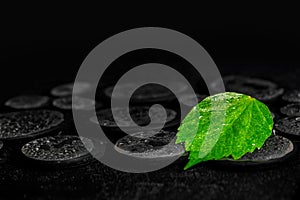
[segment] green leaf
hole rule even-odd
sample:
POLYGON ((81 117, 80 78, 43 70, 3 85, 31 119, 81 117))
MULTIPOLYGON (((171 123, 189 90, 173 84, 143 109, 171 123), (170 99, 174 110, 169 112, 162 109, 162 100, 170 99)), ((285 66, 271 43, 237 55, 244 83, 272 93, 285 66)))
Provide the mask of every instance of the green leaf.
POLYGON ((267 106, 261 102, 249 96, 232 92, 228 92, 224 93, 218 94, 206 98, 193 108, 184 119, 178 129, 176 143, 184 143, 186 151, 189 151, 189 161, 185 168, 187 169, 194 165, 203 161, 212 160, 216 160, 230 156, 234 159, 238 159, 248 152, 252 152, 257 148, 261 148, 267 138, 272 134, 273 122, 272 116, 267 106))

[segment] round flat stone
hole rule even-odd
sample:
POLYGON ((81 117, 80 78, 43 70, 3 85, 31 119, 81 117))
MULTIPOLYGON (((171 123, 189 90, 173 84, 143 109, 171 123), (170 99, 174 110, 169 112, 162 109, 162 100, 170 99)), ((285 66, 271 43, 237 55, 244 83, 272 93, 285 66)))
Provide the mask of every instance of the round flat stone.
MULTIPOLYGON (((166 88, 174 88, 174 93, 177 94, 182 92, 186 90, 188 86, 184 83, 180 82, 170 82, 164 87, 160 86, 162 85, 154 84, 147 84, 140 87, 136 90, 134 89, 137 87, 137 83, 128 83, 123 85, 119 85, 115 87, 116 92, 114 92, 113 97, 116 98, 122 99, 123 98, 130 98, 135 101, 151 102, 154 101, 170 100, 170 97, 175 96, 173 96, 171 91, 166 88), (130 96, 130 95, 134 91, 134 95, 130 96)), ((112 86, 107 88, 106 88, 104 92, 106 96, 107 96, 111 98, 114 87, 112 86)))
POLYGON ((285 101, 297 103, 300 102, 300 90, 298 89, 294 90, 292 90, 285 93, 282 97, 283 100, 285 101))
POLYGON ((282 133, 293 136, 300 136, 300 117, 284 117, 286 118, 279 119, 275 124, 275 128, 282 133))
POLYGON ((280 109, 281 113, 286 115, 289 116, 300 116, 300 103, 296 103, 294 104, 289 104, 285 106, 280 109))
POLYGON ((266 141, 262 147, 263 148, 257 149, 254 152, 245 154, 244 156, 237 160, 234 160, 229 158, 223 159, 223 160, 235 162, 241 162, 245 163, 245 161, 254 164, 252 163, 257 163, 257 164, 266 162, 275 161, 283 158, 294 150, 294 146, 292 142, 288 139, 281 136, 270 136, 266 141))
POLYGON ((61 85, 55 87, 51 90, 51 94, 54 96, 69 96, 73 94, 71 93, 77 94, 81 94, 87 91, 91 88, 91 84, 86 82, 78 82, 74 83, 70 83, 61 85))
POLYGON ((223 78, 226 89, 228 91, 243 93, 251 96, 259 100, 263 101, 267 101, 272 100, 283 94, 284 90, 283 88, 279 88, 278 85, 270 81, 257 78, 252 78, 243 76, 239 76, 231 75, 233 76, 228 76, 223 78))
POLYGON ((53 162, 58 162, 58 163, 62 162, 69 161, 83 157, 89 155, 89 152, 93 151, 94 147, 92 140, 85 138, 81 138, 77 136, 56 136, 52 137, 45 137, 34 140, 24 145, 21 149, 22 153, 27 157, 35 160, 53 162))
POLYGON ((293 151, 294 147, 293 143, 288 139, 281 136, 270 136, 272 137, 268 138, 262 148, 256 150, 252 153, 248 153, 241 158, 240 160, 253 161, 266 161, 281 158, 293 151))
POLYGON ((49 99, 50 98, 46 96, 34 95, 20 95, 22 96, 17 96, 10 99, 5 102, 5 105, 16 109, 23 109, 38 108, 43 106, 48 103, 49 99))
POLYGON ((184 94, 179 97, 179 102, 180 102, 185 105, 191 107, 193 107, 203 100, 203 99, 207 97, 207 95, 203 95, 197 94, 196 95, 196 100, 194 97, 195 95, 189 94, 184 94))
POLYGON ((87 98, 79 97, 75 96, 73 99, 72 96, 67 96, 69 97, 63 97, 56 99, 53 101, 53 105, 58 108, 68 110, 72 109, 72 105, 73 103, 73 108, 77 110, 90 110, 94 109, 95 105, 95 101, 87 98))
POLYGON ((15 112, 0 114, 0 139, 16 139, 30 137, 38 135, 50 130, 56 127, 64 121, 64 117, 63 114, 57 111, 45 110, 33 110, 31 111, 25 111, 15 112))
MULTIPOLYGON (((258 91, 254 93, 251 92, 248 92, 250 94, 252 93, 252 96, 257 99, 263 101, 269 101, 274 99, 278 97, 284 93, 284 89, 282 88, 277 88, 271 89, 271 88, 265 91, 258 91)), ((248 93, 246 92, 244 92, 246 93, 248 93)))
POLYGON ((184 148, 182 144, 175 144, 175 137, 176 133, 167 131, 160 130, 159 132, 154 131, 140 132, 135 133, 131 135, 126 136, 117 141, 115 148, 117 152, 131 156, 141 158, 163 158, 170 157, 179 156, 185 153, 184 148))
MULTIPOLYGON (((130 117, 128 113, 128 108, 118 107, 113 109, 117 113, 114 120, 111 109, 103 109, 98 111, 97 114, 98 118, 93 116, 90 120, 95 123, 99 124, 99 120, 101 126, 112 127, 118 127, 118 126, 115 121, 115 120, 123 127, 128 127, 135 126, 135 124, 142 125, 146 125, 150 122, 149 111, 149 107, 138 106, 136 107, 131 107, 130 110, 131 116, 133 120, 135 123, 134 123, 130 121, 130 117)), ((161 108, 154 108, 156 109, 152 109, 152 113, 151 114, 153 118, 152 124, 159 123, 163 120, 161 113, 163 112, 161 108)), ((166 109, 167 115, 166 124, 170 122, 175 119, 177 114, 176 111, 170 109, 166 109)))

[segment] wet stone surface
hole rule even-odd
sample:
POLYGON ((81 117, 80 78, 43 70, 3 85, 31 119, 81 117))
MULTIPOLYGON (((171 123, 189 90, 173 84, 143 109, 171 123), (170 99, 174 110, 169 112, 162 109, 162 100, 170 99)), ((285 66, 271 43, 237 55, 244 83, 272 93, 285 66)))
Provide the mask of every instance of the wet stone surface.
POLYGON ((87 98, 79 97, 75 96, 77 97, 72 98, 72 96, 68 96, 70 97, 64 97, 56 99, 53 101, 53 105, 58 108, 67 110, 71 110, 72 109, 72 105, 73 103, 73 108, 77 110, 90 110, 94 109, 95 105, 95 101, 87 98), (73 100, 75 101, 72 101, 73 100))
MULTIPOLYGON (((284 90, 283 88, 278 88, 280 89, 274 88, 276 89, 269 89, 266 91, 253 93, 253 95, 252 96, 259 100, 263 101, 267 101, 272 100, 283 94, 284 90)), ((249 94, 252 92, 246 92, 244 93, 249 93, 249 94)))
POLYGON ((283 100, 289 102, 293 102, 295 103, 300 102, 300 90, 298 89, 294 90, 291 90, 286 92, 282 97, 283 100))
POLYGON ((281 136, 271 136, 271 137, 267 139, 262 148, 256 150, 252 153, 248 153, 238 160, 239 161, 245 161, 260 162, 278 159, 282 158, 288 154, 293 151, 294 147, 293 143, 288 139, 281 136))
POLYGON ((296 103, 294 104, 289 104, 285 106, 280 109, 281 113, 286 115, 289 116, 300 116, 300 103, 296 103))
MULTIPOLYGON (((115 118, 120 125, 126 127, 134 126, 135 124, 142 125, 146 125, 150 123, 149 111, 149 107, 131 107, 130 109, 130 113, 132 118, 135 123, 130 121, 130 116, 126 113, 128 113, 128 109, 119 107, 120 108, 114 108, 117 113, 115 117, 115 118)), ((95 123, 99 123, 98 118, 101 126, 113 127, 117 127, 117 125, 115 121, 114 120, 112 113, 110 109, 104 109, 97 112, 97 117, 99 118, 93 117, 90 120, 95 123)), ((152 109, 153 112, 151 114, 154 120, 152 122, 153 124, 161 122, 163 118, 162 117, 161 112, 162 114, 162 109, 160 108, 156 108, 158 109, 152 109)), ((168 109, 166 109, 167 115, 166 123, 168 123, 175 119, 177 114, 174 110, 168 109)))
POLYGON ((288 135, 299 136, 300 136, 300 117, 287 117, 279 120, 274 125, 277 130, 288 135))
MULTIPOLYGON (((139 101, 148 102, 157 101, 172 100, 169 98, 174 98, 171 91, 160 85, 156 84, 147 84, 141 87, 136 90, 133 90, 137 87, 137 83, 126 83, 128 84, 121 85, 116 87, 113 97, 121 99, 130 97, 130 93, 134 91, 134 94, 130 98, 134 101, 139 101)), ((174 88, 174 93, 177 94, 182 92, 186 90, 188 86, 184 83, 178 82, 169 82, 166 86, 170 88, 174 88)), ((111 97, 112 97, 112 93, 114 88, 112 86, 107 88, 106 88, 104 92, 106 96, 111 97)))
POLYGON ((164 131, 162 130, 158 132, 151 131, 145 132, 140 132, 130 135, 126 136, 118 141, 115 146, 115 149, 119 152, 132 156, 144 158, 154 158, 167 157, 176 156, 184 154, 184 149, 183 145, 179 144, 175 144, 175 132, 164 131))
POLYGON ((283 88, 279 88, 276 84, 270 81, 257 78, 252 78, 241 76, 235 76, 231 75, 233 76, 228 76, 223 78, 226 89, 226 91, 229 91, 243 93, 251 96, 259 100, 264 101, 269 101, 275 99, 279 96, 283 94, 284 90, 283 88))
POLYGON ((10 99, 5 102, 5 105, 12 108, 18 109, 22 109, 37 108, 41 107, 47 104, 49 100, 49 97, 45 96, 35 95, 23 95, 21 96, 17 96, 10 99))
POLYGON ((57 126, 65 120, 63 114, 57 111, 45 110, 34 110, 32 111, 25 111, 15 112, 0 114, 0 139, 13 139, 24 138, 30 136, 37 135, 41 132, 48 130, 57 126))
POLYGON ((60 162, 67 161, 75 159, 86 156, 91 152, 94 148, 92 141, 84 137, 82 142, 78 136, 56 136, 54 137, 46 137, 37 139, 30 142, 24 145, 21 150, 23 154, 27 157, 35 160, 46 161, 60 162), (85 147, 83 143, 83 141, 85 143, 85 147))
POLYGON ((60 97, 64 96, 68 96, 72 95, 72 92, 74 92, 74 94, 81 94, 87 91, 91 88, 91 85, 89 83, 85 82, 78 82, 76 83, 71 83, 60 85, 55 87, 51 90, 51 94, 54 96, 60 96, 60 97))
POLYGON ((200 102, 206 97, 208 96, 206 95, 204 95, 196 94, 196 98, 198 99, 194 99, 194 95, 190 94, 184 94, 180 96, 179 101, 183 104, 187 106, 192 107, 196 105, 200 102))

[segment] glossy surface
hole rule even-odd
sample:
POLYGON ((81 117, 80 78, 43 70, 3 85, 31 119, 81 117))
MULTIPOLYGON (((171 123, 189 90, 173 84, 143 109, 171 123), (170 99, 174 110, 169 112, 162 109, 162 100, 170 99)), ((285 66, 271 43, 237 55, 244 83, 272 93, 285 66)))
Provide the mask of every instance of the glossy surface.
POLYGON ((187 106, 192 107, 196 105, 200 102, 206 97, 208 96, 206 95, 204 95, 196 94, 196 99, 194 99, 194 95, 188 94, 184 94, 180 96, 179 101, 183 104, 187 106))
POLYGON ((68 110, 72 109, 72 105, 75 110, 90 110, 94 109, 95 105, 95 101, 90 99, 76 96, 73 99, 72 96, 68 96, 70 97, 64 97, 56 99, 53 101, 53 105, 58 108, 68 110))
POLYGON ((21 109, 38 108, 44 106, 49 101, 49 97, 45 96, 35 95, 23 95, 21 96, 17 96, 10 99, 5 102, 5 105, 16 109, 21 109))
POLYGON ((286 118, 279 119, 275 124, 275 128, 279 131, 285 134, 295 136, 300 136, 300 117, 284 117, 286 118))
MULTIPOLYGON (((120 107, 114 108, 117 114, 115 118, 121 126, 128 127, 136 125, 130 121, 130 116, 136 124, 141 125, 146 125, 150 122, 149 113, 149 107, 137 106, 138 107, 134 107, 130 108, 131 116, 128 115, 128 109, 120 107)), ((117 127, 117 125, 115 122, 110 109, 102 109, 104 110, 100 110, 97 114, 98 120, 94 117, 90 119, 91 121, 95 123, 99 123, 98 118, 100 122, 100 125, 108 127, 117 127)), ((160 114, 162 111, 161 107, 156 109, 152 109, 153 112, 150 114, 152 115, 154 119, 152 123, 157 123, 161 122, 163 116, 160 114)), ((166 123, 170 122, 175 118, 177 114, 174 110, 168 109, 166 109, 167 115, 166 123)))
POLYGON ((87 91, 91 88, 91 85, 89 83, 85 82, 78 82, 76 83, 71 83, 60 85, 55 87, 51 90, 51 94, 54 96, 68 96, 72 95, 72 91, 75 94, 81 94, 87 91))
POLYGON ((57 111, 45 110, 33 110, 31 111, 12 112, 10 113, 0 114, 0 139, 15 139, 28 137, 40 134, 40 133, 55 127, 62 123, 64 120, 63 114, 57 111))
POLYGON ((23 154, 27 157, 35 160, 48 161, 57 161, 55 162, 67 161, 79 158, 88 155, 88 153, 94 149, 94 145, 93 145, 92 141, 84 137, 82 142, 80 138, 76 136, 56 136, 54 137, 46 137, 37 139, 30 142, 24 145, 21 150, 23 154), (83 145, 84 142, 88 149, 83 145))
POLYGON ((284 90, 283 88, 279 88, 276 84, 270 81, 257 78, 252 78, 244 76, 239 76, 233 75, 231 76, 227 76, 223 78, 225 86, 226 86, 226 91, 234 92, 238 92, 249 95, 259 100, 263 101, 267 101, 272 100, 283 94, 284 90))
POLYGON ((115 149, 119 152, 130 156, 142 158, 163 158, 181 155, 185 152, 183 145, 179 144, 175 144, 174 137, 175 139, 175 133, 166 131, 160 131, 154 135, 151 135, 155 132, 150 131, 148 132, 139 132, 131 135, 126 136, 118 141, 115 146, 115 149))
POLYGON ((291 90, 286 92, 282 97, 282 98, 284 101, 293 102, 300 102, 300 90, 298 89, 294 90, 291 90))
MULTIPOLYGON (((135 83, 128 83, 123 85, 117 86, 116 91, 118 92, 114 92, 114 98, 118 98, 120 99, 128 97, 131 92, 132 92, 136 93, 131 97, 133 101, 138 101, 149 102, 161 100, 170 100, 170 98, 174 98, 171 91, 157 84, 148 84, 134 90, 137 86, 137 84, 135 83)), ((167 86, 168 88, 168 85, 172 86, 175 90, 174 92, 177 94, 182 92, 186 90, 188 86, 184 83, 180 82, 169 82, 167 86)), ((112 86, 107 88, 106 88, 104 93, 109 97, 112 97, 112 93, 114 89, 112 86)))
POLYGON ((246 154, 239 159, 238 160, 228 159, 234 162, 242 162, 246 161, 255 162, 265 162, 282 158, 293 151, 294 150, 294 146, 292 142, 288 139, 281 136, 272 136, 268 138, 264 144, 260 149, 256 149, 254 152, 246 154))
POLYGON ((296 104, 289 104, 285 106, 280 109, 281 113, 286 115, 289 116, 300 116, 300 104, 298 103, 294 103, 296 104))

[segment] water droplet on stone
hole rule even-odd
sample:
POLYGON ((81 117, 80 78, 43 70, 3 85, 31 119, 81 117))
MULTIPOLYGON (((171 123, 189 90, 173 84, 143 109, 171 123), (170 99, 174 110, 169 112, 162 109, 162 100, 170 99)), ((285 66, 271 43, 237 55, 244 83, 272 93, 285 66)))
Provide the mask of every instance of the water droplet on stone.
POLYGON ((300 136, 300 117, 287 117, 285 118, 279 119, 275 124, 276 130, 277 130, 284 134, 295 136, 300 136))
POLYGON ((45 96, 37 95, 20 95, 22 96, 17 96, 10 99, 5 102, 5 105, 16 109, 23 109, 38 108, 43 106, 47 104, 49 100, 49 97, 45 96))
POLYGON ((34 110, 30 111, 24 111, 8 113, 0 114, 0 138, 7 139, 15 139, 28 137, 33 135, 37 135, 51 129, 56 127, 63 122, 64 118, 63 114, 59 112, 55 111, 47 110, 34 110))
POLYGON ((130 156, 144 158, 158 158, 174 156, 179 156, 184 153, 184 149, 183 145, 179 144, 175 144, 174 140, 175 134, 174 132, 165 131, 161 130, 155 134, 151 131, 141 133, 141 132, 134 134, 130 136, 126 136, 118 141, 115 146, 115 149, 121 153, 125 153, 130 156), (140 137, 142 135, 147 138, 146 140, 140 137))

